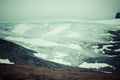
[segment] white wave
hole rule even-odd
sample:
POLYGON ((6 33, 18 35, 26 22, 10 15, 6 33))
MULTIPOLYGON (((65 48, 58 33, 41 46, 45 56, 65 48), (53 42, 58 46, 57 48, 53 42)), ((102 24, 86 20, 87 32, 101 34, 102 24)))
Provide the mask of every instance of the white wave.
POLYGON ((67 47, 71 49, 75 49, 80 50, 82 48, 77 44, 64 44, 60 45, 63 46, 67 47))
POLYGON ((62 64, 67 65, 69 65, 70 67, 71 63, 66 61, 65 61, 62 59, 56 59, 58 58, 50 60, 51 61, 62 64))
POLYGON ((27 43, 32 45, 39 46, 58 46, 59 44, 51 41, 47 41, 39 38, 37 39, 31 39, 21 38, 9 37, 5 37, 5 39, 16 41, 21 42, 27 43))
POLYGON ((92 46, 94 52, 99 53, 100 51, 101 50, 97 48, 100 46, 92 46))
POLYGON ((68 55, 62 52, 55 52, 55 53, 52 59, 49 59, 49 61, 51 61, 62 64, 67 65, 71 65, 71 62, 66 62, 68 61, 63 60, 65 56, 69 56, 68 55))
POLYGON ((84 68, 93 68, 97 69, 107 67, 112 67, 112 68, 114 67, 105 63, 89 63, 85 62, 80 65, 79 66, 79 67, 84 68))
POLYGON ((120 51, 120 49, 115 49, 117 50, 113 50, 117 52, 120 51))
POLYGON ((113 47, 115 45, 104 45, 102 49, 99 50, 102 51, 105 49, 106 50, 112 50, 107 47, 113 47))
POLYGON ((65 24, 63 25, 55 26, 58 27, 48 32, 44 35, 42 36, 49 36, 58 34, 70 28, 70 25, 69 24, 65 24))
POLYGON ((32 28, 32 27, 29 26, 31 25, 23 24, 17 24, 19 25, 15 25, 15 27, 12 31, 12 32, 17 33, 22 35, 28 30, 32 28))
POLYGON ((67 62, 62 59, 66 56, 68 56, 62 52, 55 52, 53 58, 49 58, 52 57, 48 55, 50 54, 40 53, 34 53, 35 56, 46 60, 49 59, 47 60, 51 61, 62 64, 69 65, 70 65, 70 62, 67 62))
POLYGON ((47 59, 48 57, 49 56, 43 53, 34 53, 34 56, 44 59, 47 59))
POLYGON ((37 46, 47 46, 45 47, 52 46, 63 46, 68 48, 80 50, 81 48, 79 45, 75 44, 62 44, 50 41, 47 41, 43 39, 38 38, 36 39, 31 39, 21 38, 9 37, 5 37, 5 39, 10 40, 21 42, 26 43, 37 46))
POLYGON ((68 56, 62 52, 55 52, 55 54, 54 58, 58 58, 56 59, 61 58, 65 58, 63 57, 68 56))
POLYGON ((14 64, 15 63, 11 62, 7 59, 0 59, 0 63, 10 64, 14 64))
POLYGON ((101 71, 99 72, 108 73, 113 73, 111 72, 105 71, 101 71))

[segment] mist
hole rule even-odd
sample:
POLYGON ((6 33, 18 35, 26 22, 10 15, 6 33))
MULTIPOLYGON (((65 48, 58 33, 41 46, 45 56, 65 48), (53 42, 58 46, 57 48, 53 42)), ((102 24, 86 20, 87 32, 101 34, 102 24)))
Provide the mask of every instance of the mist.
POLYGON ((98 20, 109 19, 113 19, 118 11, 119 13, 120 11, 120 0, 0 0, 0 21, 34 21, 38 20, 55 19, 69 19, 86 20, 98 20))

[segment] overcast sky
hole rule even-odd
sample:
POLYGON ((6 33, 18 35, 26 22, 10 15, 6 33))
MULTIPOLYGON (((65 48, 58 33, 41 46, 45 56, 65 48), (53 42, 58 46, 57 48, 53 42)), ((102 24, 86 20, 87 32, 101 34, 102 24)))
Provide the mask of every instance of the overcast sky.
POLYGON ((18 20, 33 20, 50 19, 78 19, 83 20, 106 19, 110 19, 114 18, 116 13, 119 12, 120 12, 120 0, 0 0, 0 19, 1 21, 6 20, 13 20, 11 21, 18 20))

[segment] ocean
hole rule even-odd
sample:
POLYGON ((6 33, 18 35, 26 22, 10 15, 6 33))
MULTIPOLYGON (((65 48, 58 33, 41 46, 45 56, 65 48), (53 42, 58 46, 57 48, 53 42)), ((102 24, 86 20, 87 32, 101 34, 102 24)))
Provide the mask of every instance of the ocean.
POLYGON ((105 24, 101 24, 97 23, 89 22, 63 21, 55 21, 51 22, 38 22, 14 23, 4 23, 6 22, 0 23, 0 38, 5 40, 13 42, 22 46, 29 49, 36 51, 36 53, 34 53, 34 56, 41 58, 45 60, 50 61, 57 63, 75 67, 85 68, 92 69, 101 70, 104 72, 120 72, 120 68, 119 70, 120 64, 120 26, 109 25, 105 24))

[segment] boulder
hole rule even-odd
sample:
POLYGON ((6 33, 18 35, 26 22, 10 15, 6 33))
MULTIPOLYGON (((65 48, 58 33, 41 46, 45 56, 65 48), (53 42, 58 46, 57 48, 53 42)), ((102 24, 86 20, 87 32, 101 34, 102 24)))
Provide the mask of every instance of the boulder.
POLYGON ((120 18, 120 12, 118 12, 115 17, 116 19, 120 18))

